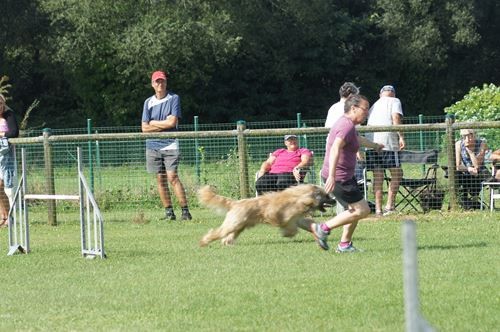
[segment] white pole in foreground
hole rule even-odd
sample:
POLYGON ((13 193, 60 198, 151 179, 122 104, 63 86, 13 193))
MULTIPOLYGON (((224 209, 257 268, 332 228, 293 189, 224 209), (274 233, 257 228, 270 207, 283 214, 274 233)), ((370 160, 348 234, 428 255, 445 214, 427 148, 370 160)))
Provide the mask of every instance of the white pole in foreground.
POLYGON ((403 254, 403 266, 404 288, 405 314, 406 328, 406 332, 435 331, 420 314, 419 306, 418 287, 418 274, 417 253, 416 230, 415 222, 411 220, 404 220, 402 230, 403 254))

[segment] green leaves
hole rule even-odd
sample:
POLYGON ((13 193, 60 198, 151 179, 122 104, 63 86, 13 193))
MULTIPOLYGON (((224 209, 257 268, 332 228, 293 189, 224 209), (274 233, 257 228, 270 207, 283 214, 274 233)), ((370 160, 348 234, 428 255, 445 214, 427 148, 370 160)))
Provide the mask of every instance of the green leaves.
POLYGON ((447 114, 455 114, 459 121, 500 121, 500 86, 496 86, 495 84, 484 84, 482 88, 476 87, 471 88, 468 94, 463 97, 463 99, 444 109, 447 114))
POLYGON ((33 98, 39 99, 44 115, 33 114, 30 120, 36 125, 50 119, 49 126, 81 126, 89 116, 98 125, 138 125, 142 103, 152 92, 149 83, 149 73, 160 68, 170 72, 169 86, 182 97, 183 117, 202 116, 202 121, 227 122, 243 117, 247 120, 277 120, 293 118, 299 112, 310 118, 324 118, 328 108, 337 98, 338 87, 345 81, 355 81, 370 98, 375 98, 380 86, 389 82, 398 85, 398 95, 403 100, 406 114, 437 114, 457 96, 463 95, 471 86, 495 81, 495 72, 499 65, 499 26, 496 19, 500 14, 496 1, 450 0, 445 1, 419 0, 336 1, 314 0, 233 1, 229 0, 118 0, 4 0, 0 20, 0 74, 12 77, 12 107, 18 110, 25 110, 33 98))
POLYGON ((427 64, 440 67, 447 61, 449 49, 462 46, 471 46, 477 44, 479 36, 476 30, 477 23, 473 14, 473 0, 438 2, 434 1, 408 0, 397 1, 379 0, 376 5, 379 19, 375 23, 386 32, 389 41, 394 47, 397 54, 407 61, 416 62, 423 65, 427 64))
POLYGON ((125 123, 138 120, 139 116, 131 109, 140 109, 143 99, 153 92, 149 88, 149 74, 159 68, 169 71, 176 84, 176 89, 190 89, 198 82, 208 82, 218 64, 226 62, 237 52, 240 38, 231 32, 231 19, 227 13, 209 2, 199 1, 181 1, 133 2, 129 1, 111 2, 103 0, 90 1, 58 0, 41 0, 41 8, 49 17, 52 23, 49 50, 54 59, 63 65, 67 73, 71 90, 80 101, 86 115, 93 118, 98 122, 125 123), (132 106, 129 100, 132 92, 132 106))
MULTIPOLYGON (((447 114, 455 114, 458 121, 500 121, 500 86, 496 86, 495 84, 484 84, 482 88, 476 87, 471 88, 468 94, 463 97, 463 99, 444 109, 447 114)), ((489 130, 482 130, 480 133, 482 137, 487 139, 489 147, 494 150, 500 148, 500 139, 498 135, 498 130, 494 129, 489 130)))
POLYGON ((9 89, 11 88, 11 84, 7 83, 9 79, 9 77, 7 76, 0 76, 0 94, 1 94, 6 98, 7 98, 7 94, 9 89))

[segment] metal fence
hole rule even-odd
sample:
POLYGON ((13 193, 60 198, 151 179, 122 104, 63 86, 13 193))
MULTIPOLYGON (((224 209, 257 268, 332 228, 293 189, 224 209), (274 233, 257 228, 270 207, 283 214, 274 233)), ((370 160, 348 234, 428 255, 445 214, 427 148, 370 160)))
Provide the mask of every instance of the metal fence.
MULTIPOLYGON (((303 119, 302 114, 297 112, 295 120, 272 121, 246 122, 246 128, 251 129, 290 128, 324 127, 325 118, 311 119, 303 119)), ((88 119, 86 123, 79 128, 67 128, 51 129, 52 135, 71 135, 95 133, 121 133, 140 132, 141 128, 139 124, 135 126, 103 127, 94 127, 92 119, 88 119)), ((232 130, 235 128, 235 123, 202 123, 198 116, 194 116, 191 124, 189 119, 184 119, 179 126, 179 131, 209 131, 232 130)), ((445 119, 445 115, 435 116, 429 116, 419 115, 417 116, 409 116, 404 118, 404 124, 444 123, 445 119)), ((43 129, 31 129, 23 131, 22 137, 34 137, 43 135, 43 129)))
MULTIPOLYGON (((145 171, 145 139, 156 137, 179 137, 182 160, 178 173, 186 189, 190 207, 197 207, 196 189, 205 184, 215 185, 222 194, 235 198, 248 197, 254 192, 254 176, 261 164, 271 152, 284 146, 283 135, 292 133, 299 135, 300 145, 314 151, 314 164, 307 176, 307 181, 320 184, 319 174, 323 161, 328 130, 321 126, 310 126, 257 129, 262 125, 241 123, 225 130, 202 130, 202 125, 194 131, 181 131, 174 133, 139 133, 139 127, 121 128, 122 132, 113 134, 111 128, 107 131, 102 128, 89 134, 83 128, 79 134, 67 135, 58 130, 47 131, 42 135, 11 139, 19 156, 21 147, 25 149, 27 165, 29 193, 49 193, 52 189, 58 194, 73 194, 78 186, 77 177, 76 149, 80 147, 83 153, 84 171, 100 207, 104 213, 118 209, 161 209, 154 176, 145 171)), ((454 172, 446 172, 446 168, 455 169, 453 144, 458 138, 458 130, 462 128, 476 128, 481 136, 494 137, 500 126, 500 122, 454 123, 450 117, 446 123, 410 124, 388 127, 373 127, 361 126, 358 132, 397 131, 405 132, 407 149, 419 151, 434 149, 439 151, 438 186, 447 192, 446 202, 452 209, 456 207, 455 184, 454 172)), ((427 171, 424 165, 403 165, 405 176, 419 178, 427 171)), ((58 209, 69 208, 68 203, 58 203, 58 209)))

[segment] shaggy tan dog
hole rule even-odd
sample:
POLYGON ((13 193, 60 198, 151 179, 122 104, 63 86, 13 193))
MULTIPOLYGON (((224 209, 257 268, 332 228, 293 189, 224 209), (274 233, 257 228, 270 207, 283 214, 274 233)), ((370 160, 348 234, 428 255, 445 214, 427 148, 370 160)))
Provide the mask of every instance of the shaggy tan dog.
POLYGON ((198 192, 200 202, 221 212, 227 212, 224 222, 219 228, 210 230, 200 241, 200 246, 205 246, 214 241, 220 239, 223 245, 232 245, 243 230, 261 223, 266 223, 281 228, 283 236, 292 237, 298 232, 298 227, 309 231, 309 226, 312 220, 304 217, 315 210, 325 211, 325 204, 333 204, 334 200, 319 186, 307 184, 294 186, 282 191, 267 193, 258 197, 239 200, 234 200, 216 194, 212 187, 204 186, 198 192))

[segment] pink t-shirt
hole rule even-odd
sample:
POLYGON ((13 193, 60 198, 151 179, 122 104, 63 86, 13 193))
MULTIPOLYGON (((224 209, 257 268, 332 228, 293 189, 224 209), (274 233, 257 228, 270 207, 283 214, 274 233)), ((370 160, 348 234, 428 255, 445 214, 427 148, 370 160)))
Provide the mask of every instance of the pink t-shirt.
POLYGON ((344 148, 340 150, 339 157, 335 174, 335 181, 346 181, 353 178, 356 162, 356 155, 360 146, 356 129, 352 120, 345 116, 342 116, 334 125, 329 132, 325 155, 324 163, 321 172, 321 176, 326 179, 328 177, 329 167, 330 150, 336 137, 343 138, 345 144, 344 148))
POLYGON ((311 156, 312 154, 309 149, 304 148, 300 148, 294 151, 289 151, 283 148, 284 149, 279 149, 273 152, 272 155, 277 158, 274 163, 273 163, 269 172, 270 174, 274 174, 287 173, 293 172, 293 168, 298 165, 301 161, 301 155, 311 156))

